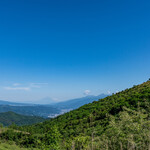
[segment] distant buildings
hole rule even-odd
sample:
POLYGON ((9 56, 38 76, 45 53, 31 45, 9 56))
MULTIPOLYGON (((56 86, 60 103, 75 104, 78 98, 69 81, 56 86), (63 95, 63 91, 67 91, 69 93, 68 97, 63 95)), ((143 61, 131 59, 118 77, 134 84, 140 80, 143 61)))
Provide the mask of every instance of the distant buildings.
POLYGON ((62 109, 60 113, 55 114, 51 114, 47 117, 50 118, 54 118, 58 116, 68 112, 72 110, 73 109, 62 109))

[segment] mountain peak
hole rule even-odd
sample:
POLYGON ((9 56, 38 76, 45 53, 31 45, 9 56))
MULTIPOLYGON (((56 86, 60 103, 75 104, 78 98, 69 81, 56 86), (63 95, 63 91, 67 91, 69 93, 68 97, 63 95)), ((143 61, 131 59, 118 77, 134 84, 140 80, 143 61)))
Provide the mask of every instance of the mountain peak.
POLYGON ((49 97, 45 97, 41 99, 40 99, 34 102, 37 104, 45 105, 46 104, 53 104, 57 102, 53 101, 55 100, 49 97))

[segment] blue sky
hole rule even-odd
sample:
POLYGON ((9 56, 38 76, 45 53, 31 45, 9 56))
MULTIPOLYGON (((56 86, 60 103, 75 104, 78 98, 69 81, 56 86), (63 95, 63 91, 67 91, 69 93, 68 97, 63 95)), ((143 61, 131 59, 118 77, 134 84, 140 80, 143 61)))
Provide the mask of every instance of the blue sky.
POLYGON ((50 0, 6 0, 0 2, 0 99, 15 101, 22 101, 37 100, 46 97, 50 97, 56 100, 64 100, 84 96, 87 89, 86 94, 97 95, 101 93, 106 93, 119 91, 136 84, 146 81, 150 76, 150 18, 150 2, 137 0, 108 0, 104 1, 96 0, 58 0, 54 1, 50 0))

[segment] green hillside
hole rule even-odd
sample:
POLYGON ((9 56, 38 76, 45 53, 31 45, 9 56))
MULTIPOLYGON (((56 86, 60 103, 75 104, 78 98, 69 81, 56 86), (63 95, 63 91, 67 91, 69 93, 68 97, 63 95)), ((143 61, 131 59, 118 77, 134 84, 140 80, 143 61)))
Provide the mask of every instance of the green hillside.
POLYGON ((75 110, 70 112, 48 121, 34 125, 14 128, 14 129, 21 130, 24 132, 17 133, 12 130, 12 131, 7 130, 6 132, 1 132, 0 137, 3 139, 11 140, 16 142, 16 144, 27 147, 36 147, 41 149, 54 150, 52 149, 68 150, 72 149, 73 150, 119 150, 135 150, 140 149, 149 150, 150 146, 150 80, 140 85, 134 86, 131 88, 118 93, 100 100, 83 106, 75 110))
POLYGON ((14 113, 15 112, 7 112, 3 113, 0 113, 0 123, 4 125, 4 126, 8 126, 13 124, 20 125, 18 126, 23 125, 28 125, 44 121, 45 119, 40 117, 32 116, 26 116, 14 113))

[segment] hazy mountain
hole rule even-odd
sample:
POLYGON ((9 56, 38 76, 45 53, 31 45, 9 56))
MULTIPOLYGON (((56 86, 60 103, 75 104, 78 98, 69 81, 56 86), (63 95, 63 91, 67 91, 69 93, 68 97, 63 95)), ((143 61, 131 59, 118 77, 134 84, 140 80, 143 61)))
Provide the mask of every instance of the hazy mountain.
POLYGON ((19 106, 27 106, 32 105, 34 104, 24 103, 13 102, 2 100, 0 100, 0 105, 6 105, 19 106))
POLYGON ((53 99, 49 97, 45 97, 45 98, 40 99, 36 101, 33 102, 36 104, 44 105, 47 104, 52 104, 56 103, 53 99))
POLYGON ((80 98, 73 99, 62 102, 57 103, 55 106, 63 109, 74 109, 78 108, 83 105, 86 104, 90 103, 94 101, 96 101, 103 98, 107 97, 109 95, 103 94, 101 94, 97 96, 91 95, 90 95, 80 98))

